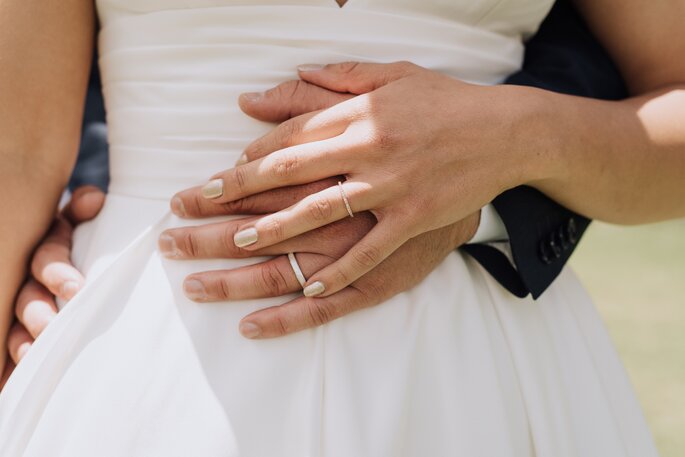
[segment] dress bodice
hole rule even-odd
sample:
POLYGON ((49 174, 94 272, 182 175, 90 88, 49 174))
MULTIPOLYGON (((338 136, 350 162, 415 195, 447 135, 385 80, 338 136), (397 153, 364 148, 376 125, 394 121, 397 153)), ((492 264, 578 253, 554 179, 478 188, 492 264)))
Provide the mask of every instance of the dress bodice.
POLYGON ((258 2, 243 0, 97 0, 100 23, 100 59, 110 132, 112 191, 165 199, 181 188, 203 182, 221 166, 230 167, 245 145, 265 132, 268 126, 247 118, 238 109, 236 99, 241 92, 263 90, 297 76, 296 66, 303 63, 327 63, 351 60, 385 62, 404 60, 477 84, 496 84, 521 67, 524 37, 534 32, 552 5, 552 0, 349 0, 342 9, 334 0, 263 0, 258 2))
MULTIPOLYGON (((513 36, 530 34, 535 30, 553 2, 548 0, 348 0, 344 7, 345 12, 352 10, 362 10, 401 15, 410 15, 444 19, 513 36)), ((266 7, 290 7, 341 10, 335 0, 262 0, 257 2, 248 0, 98 0, 102 17, 106 19, 132 13, 147 13, 156 11, 195 8, 209 8, 239 6, 266 7)))

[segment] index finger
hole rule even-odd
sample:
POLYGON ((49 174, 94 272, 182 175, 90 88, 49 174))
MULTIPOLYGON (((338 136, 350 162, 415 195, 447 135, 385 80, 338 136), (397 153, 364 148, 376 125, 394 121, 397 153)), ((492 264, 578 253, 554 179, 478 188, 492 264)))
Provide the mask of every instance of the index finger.
POLYGON ((353 97, 354 95, 337 92, 320 87, 302 80, 290 80, 262 93, 246 93, 241 95, 239 99, 239 106, 247 115, 266 122, 283 122, 291 118, 304 114, 328 108, 353 97))

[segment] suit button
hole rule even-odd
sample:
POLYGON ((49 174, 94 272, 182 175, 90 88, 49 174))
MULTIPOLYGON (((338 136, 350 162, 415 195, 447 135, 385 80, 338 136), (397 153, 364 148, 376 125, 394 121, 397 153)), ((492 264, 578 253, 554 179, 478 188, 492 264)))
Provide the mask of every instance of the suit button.
POLYGON ((560 226, 556 232, 556 237, 557 241, 561 247, 564 251, 568 250, 570 248, 571 244, 567 237, 565 228, 560 226))
POLYGON ((562 250, 561 248, 554 239, 554 237, 552 237, 548 242, 551 251, 556 259, 560 258, 562 254, 562 250))
POLYGON ((548 251, 548 247, 547 242, 544 240, 540 242, 539 249, 539 255, 540 259, 544 264, 549 265, 553 262, 548 251))
POLYGON ((570 218, 567 223, 566 228, 566 236, 569 242, 573 245, 577 244, 578 240, 578 235, 576 222, 574 218, 570 218))

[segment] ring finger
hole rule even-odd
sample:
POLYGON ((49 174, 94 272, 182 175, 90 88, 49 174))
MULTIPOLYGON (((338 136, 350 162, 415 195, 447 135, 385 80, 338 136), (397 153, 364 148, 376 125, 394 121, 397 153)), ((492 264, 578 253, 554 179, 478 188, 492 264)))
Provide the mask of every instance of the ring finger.
MULTIPOLYGON (((188 276, 184 282, 184 291, 187 297, 194 301, 201 302, 209 302, 254 299, 280 296, 301 291, 302 287, 287 256, 282 255, 264 262, 231 270, 221 270, 196 273, 188 276)), ((307 253, 296 253, 295 258, 304 275, 311 274, 332 263, 334 259, 323 255, 307 253)))
POLYGON ((354 217, 354 212, 361 212, 374 207, 377 202, 371 199, 372 193, 368 192, 368 184, 357 182, 349 181, 329 188, 307 197, 289 208, 247 223, 241 226, 234 236, 234 242, 237 247, 252 251, 275 245, 284 241, 348 217, 354 217))

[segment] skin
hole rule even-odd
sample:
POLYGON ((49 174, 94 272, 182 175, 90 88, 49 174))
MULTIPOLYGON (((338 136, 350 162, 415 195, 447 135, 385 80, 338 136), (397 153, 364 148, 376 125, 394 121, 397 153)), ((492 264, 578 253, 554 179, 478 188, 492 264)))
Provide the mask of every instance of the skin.
MULTIPOLYGON (((300 67, 301 80, 319 87, 357 96, 333 107, 288 120, 247 148, 246 156, 257 158, 215 175, 204 188, 191 191, 220 205, 278 188, 315 181, 330 176, 345 176, 344 190, 355 212, 371 212, 379 223, 338 260, 319 271, 306 281, 305 295, 325 297, 344 289, 382 262, 409 239, 456 222, 489 202, 503 191, 519 185, 533 185, 563 205, 590 217, 616 223, 643 223, 685 216, 685 127, 685 59, 685 32, 678 22, 685 12, 685 1, 656 3, 646 13, 638 0, 629 1, 615 14, 613 1, 579 1, 579 7, 624 74, 634 96, 622 102, 610 102, 567 96, 533 88, 510 86, 485 87, 468 84, 406 62, 391 64, 344 63, 324 66, 308 65, 300 67)), ((314 229, 349 217, 338 186, 331 186, 279 212, 246 221, 233 238, 236 245, 250 251, 263 250, 314 229)))
POLYGON ((27 352, 34 341, 45 329, 58 312, 55 298, 58 297, 65 301, 69 301, 83 285, 84 279, 80 272, 74 267, 70 259, 73 231, 76 226, 92 219, 98 214, 104 203, 105 194, 95 186, 84 186, 74 191, 71 200, 56 217, 48 233, 34 252, 31 264, 31 276, 22 286, 17 296, 14 306, 15 316, 7 338, 7 344, 9 356, 3 374, 0 378, 0 390, 16 365, 27 352))
MULTIPOLYGON (((427 276, 452 251, 473 237, 480 221, 477 213, 457 224, 425 235, 409 242, 393 256, 352 286, 336 295, 319 299, 300 298, 280 306, 255 312, 243 320, 240 330, 254 338, 272 338, 319 325, 353 311, 376 305, 414 286, 427 276)), ((67 301, 85 284, 83 277, 70 261, 71 241, 74 227, 97 216, 104 203, 105 195, 97 187, 87 186, 75 190, 70 202, 56 219, 49 233, 36 250, 31 264, 32 277, 22 286, 15 304, 15 321, 8 336, 9 358, 0 382, 0 389, 12 371, 57 313, 55 296, 67 301)), ((281 296, 301 289, 286 258, 282 255, 269 261, 237 270, 199 273, 188 278, 185 285, 194 280, 201 282, 204 292, 196 296, 186 285, 186 293, 200 302, 281 296)), ((245 95, 239 103, 246 114, 268 122, 281 122, 295 115, 329 107, 350 97, 296 81, 291 81, 280 85, 258 98, 245 95)), ((369 214, 361 214, 356 217, 314 231, 294 241, 286 252, 298 252, 297 259, 306 276, 334 261, 374 226, 376 220, 369 214)), ((259 195, 227 205, 217 205, 202 199, 176 201, 175 211, 179 213, 179 201, 184 208, 183 217, 196 218, 237 214, 261 214, 277 211, 331 185, 335 179, 318 182, 259 195)), ((242 258, 259 254, 234 248, 229 244, 218 242, 227 228, 216 224, 167 232, 173 237, 177 252, 171 255, 169 241, 160 240, 161 250, 178 259, 205 258, 242 258)))
MULTIPOLYGON (((408 240, 467 217, 501 191, 522 184, 533 185, 565 205, 591 217, 622 223, 640 223, 685 215, 683 180, 685 176, 685 133, 678 120, 684 117, 683 89, 685 80, 684 41, 679 21, 685 11, 685 2, 655 2, 646 11, 638 0, 624 1, 618 11, 610 0, 577 1, 582 12, 623 72, 634 95, 624 102, 603 102, 564 96, 530 88, 512 87, 487 88, 466 84, 406 63, 383 65, 349 63, 317 69, 303 68, 301 79, 320 88, 359 95, 320 112, 304 115, 285 123, 247 149, 245 164, 213 177, 222 180, 222 195, 208 202, 219 208, 228 208, 266 191, 314 182, 341 175, 351 178, 345 187, 356 213, 371 212, 378 223, 339 259, 310 276, 308 285, 319 282, 326 287, 316 300, 301 299, 303 303, 319 303, 322 298, 336 296, 393 255, 408 240)), ((253 253, 277 247, 314 229, 347 217, 341 206, 340 194, 332 191, 332 180, 322 194, 274 215, 244 221, 240 229, 258 228, 259 242, 240 248, 253 253)), ((171 204, 176 212, 184 198, 198 203, 203 196, 200 188, 184 192, 171 204)), ((8 182, 25 191, 33 189, 8 175, 8 182)), ((258 334, 253 335, 269 336, 263 327, 258 334)))
POLYGON ((55 214, 57 203, 75 161, 92 50, 94 21, 93 1, 65 0, 58 2, 44 2, 36 0, 0 0, 0 146, 0 182, 2 197, 0 201, 0 250, 2 257, 0 264, 0 363, 4 366, 6 354, 5 340, 10 324, 15 294, 24 278, 29 257, 33 249, 45 234, 55 214), (36 125, 41 126, 39 135, 34 134, 36 125))

